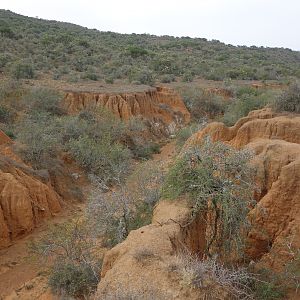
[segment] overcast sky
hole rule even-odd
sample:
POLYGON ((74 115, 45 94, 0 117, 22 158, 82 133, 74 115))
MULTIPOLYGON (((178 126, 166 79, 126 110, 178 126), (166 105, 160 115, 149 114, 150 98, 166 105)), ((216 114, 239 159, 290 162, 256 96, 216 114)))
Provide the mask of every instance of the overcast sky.
POLYGON ((300 0, 165 0, 77 0, 0 0, 0 8, 8 9, 23 15, 69 22, 91 28, 95 28, 105 31, 113 31, 123 33, 147 33, 159 35, 202 37, 209 39, 217 39, 226 43, 237 45, 247 45, 284 47, 300 51, 300 0))

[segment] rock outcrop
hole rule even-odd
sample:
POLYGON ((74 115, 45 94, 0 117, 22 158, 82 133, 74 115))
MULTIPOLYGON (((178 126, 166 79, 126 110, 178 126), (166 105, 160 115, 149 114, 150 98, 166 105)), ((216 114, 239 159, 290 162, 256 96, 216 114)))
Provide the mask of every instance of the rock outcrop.
POLYGON ((110 110, 116 115, 122 119, 127 120, 132 117, 140 117, 149 122, 151 127, 154 132, 159 133, 163 131, 167 134, 172 134, 176 129, 184 124, 188 123, 190 119, 190 115, 179 94, 170 89, 162 87, 155 87, 143 92, 122 93, 118 94, 83 92, 74 92, 70 91, 66 93, 64 100, 65 107, 70 114, 75 114, 85 109, 94 109, 98 107, 104 107, 110 110))
POLYGON ((8 246, 13 240, 30 232, 41 223, 44 219, 48 218, 57 213, 61 210, 60 197, 54 190, 50 184, 50 180, 47 172, 37 172, 28 167, 19 159, 14 159, 16 156, 12 154, 12 151, 8 151, 9 147, 6 145, 12 141, 2 132, 0 132, 0 146, 1 144, 0 155, 0 248, 8 246))

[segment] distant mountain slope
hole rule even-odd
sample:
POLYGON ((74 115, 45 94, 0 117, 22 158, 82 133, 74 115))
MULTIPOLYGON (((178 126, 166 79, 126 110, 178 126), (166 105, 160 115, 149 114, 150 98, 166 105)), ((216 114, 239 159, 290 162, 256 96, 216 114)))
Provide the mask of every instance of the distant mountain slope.
POLYGON ((239 79, 283 79, 291 76, 300 78, 300 52, 279 48, 272 48, 237 46, 227 45, 215 40, 209 41, 205 39, 184 37, 180 38, 165 36, 160 37, 146 34, 122 34, 100 31, 62 22, 44 20, 22 16, 6 10, 0 10, 0 70, 6 73, 11 73, 17 77, 33 77, 37 74, 50 73, 56 80, 66 75, 70 79, 86 78, 94 80, 103 78, 110 82, 118 78, 124 78, 142 83, 148 83, 156 79, 166 82, 172 81, 176 77, 180 77, 185 81, 191 81, 195 75, 206 79, 221 80, 226 78, 239 79))

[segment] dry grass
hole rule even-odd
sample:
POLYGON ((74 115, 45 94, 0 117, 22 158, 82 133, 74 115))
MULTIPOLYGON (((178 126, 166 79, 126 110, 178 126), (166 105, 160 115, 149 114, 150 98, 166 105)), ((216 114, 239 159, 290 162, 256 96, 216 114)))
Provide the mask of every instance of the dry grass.
POLYGON ((156 258, 155 254, 149 249, 145 248, 140 248, 136 250, 133 255, 134 259, 139 263, 145 264, 144 263, 147 261, 156 258))
POLYGON ((225 299, 221 297, 229 297, 229 299, 243 299, 245 300, 254 299, 253 293, 250 286, 254 279, 253 275, 248 273, 245 268, 228 268, 214 259, 205 260, 201 260, 196 256, 186 251, 176 256, 175 260, 168 266, 168 270, 175 272, 179 275, 180 279, 182 285, 203 290, 208 300, 209 299, 225 299))

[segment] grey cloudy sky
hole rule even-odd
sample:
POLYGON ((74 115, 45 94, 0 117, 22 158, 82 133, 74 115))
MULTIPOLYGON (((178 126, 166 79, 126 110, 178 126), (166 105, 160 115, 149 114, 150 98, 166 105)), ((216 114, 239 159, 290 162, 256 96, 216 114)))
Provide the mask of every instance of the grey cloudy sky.
POLYGON ((209 39, 217 39, 226 43, 237 45, 249 45, 291 48, 295 50, 300 50, 300 0, 184 0, 180 1, 174 0, 109 0, 105 1, 81 0, 53 0, 49 1, 35 0, 0 0, 0 8, 8 9, 20 14, 30 16, 69 22, 88 27, 106 31, 113 31, 123 33, 147 33, 159 35, 202 37, 209 39))

